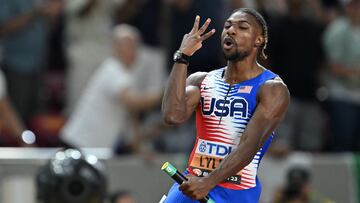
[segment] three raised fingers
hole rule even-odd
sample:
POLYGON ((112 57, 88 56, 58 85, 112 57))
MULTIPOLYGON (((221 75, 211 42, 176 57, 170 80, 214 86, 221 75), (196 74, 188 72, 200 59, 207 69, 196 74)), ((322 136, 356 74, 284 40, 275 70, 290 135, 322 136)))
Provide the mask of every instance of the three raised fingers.
POLYGON ((211 21, 211 19, 209 18, 207 19, 200 29, 199 28, 200 16, 197 15, 195 19, 195 21, 192 29, 190 33, 188 34, 192 34, 199 35, 196 37, 203 41, 207 39, 215 33, 215 29, 213 29, 205 34, 203 35, 201 35, 205 32, 209 25, 211 21))

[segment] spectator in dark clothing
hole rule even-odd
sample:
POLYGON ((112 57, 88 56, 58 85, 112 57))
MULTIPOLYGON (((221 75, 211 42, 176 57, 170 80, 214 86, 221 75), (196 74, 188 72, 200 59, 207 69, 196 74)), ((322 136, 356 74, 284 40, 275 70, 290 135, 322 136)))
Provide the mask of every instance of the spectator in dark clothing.
POLYGON ((161 10, 163 5, 162 0, 126 0, 122 5, 118 7, 115 13, 114 20, 114 24, 118 24, 125 23, 132 25, 140 31, 142 38, 143 43, 148 46, 154 47, 158 47, 161 45, 160 34, 160 28, 162 20, 162 14, 161 10), (153 20, 147 20, 151 18, 153 20))
POLYGON ((343 3, 344 15, 331 23, 324 32, 323 40, 328 66, 328 74, 324 81, 328 89, 329 95, 328 102, 328 108, 330 120, 331 134, 331 149, 335 151, 345 151, 360 150, 359 130, 360 108, 360 28, 360 0, 350 0, 343 3))
POLYGON ((283 143, 293 148, 300 150, 320 150, 322 146, 322 140, 321 136, 322 132, 322 116, 316 96, 316 92, 319 86, 318 74, 323 60, 323 53, 321 43, 321 27, 310 19, 304 17, 304 2, 301 0, 287 0, 288 14, 279 19, 270 37, 269 43, 270 49, 270 60, 274 71, 283 77, 283 79, 287 85, 292 96, 292 100, 287 117, 284 121, 278 132, 279 136, 278 143, 283 143))
POLYGON ((63 9, 63 0, 57 0, 39 1, 35 0, 0 0, 0 39, 4 54, 2 65, 3 70, 8 83, 8 89, 9 97, 22 118, 26 122, 31 118, 38 109, 38 103, 41 87, 40 81, 44 69, 47 44, 48 40, 49 24, 48 20, 53 19, 59 15, 63 9))

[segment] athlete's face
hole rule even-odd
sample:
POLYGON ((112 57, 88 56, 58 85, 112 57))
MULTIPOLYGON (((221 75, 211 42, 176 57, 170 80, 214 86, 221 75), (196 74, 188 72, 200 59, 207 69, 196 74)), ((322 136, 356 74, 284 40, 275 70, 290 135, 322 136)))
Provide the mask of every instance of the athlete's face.
POLYGON ((232 14, 225 22, 222 34, 222 43, 223 53, 226 59, 230 61, 238 61, 242 60, 248 56, 252 53, 256 53, 256 49, 263 43, 264 38, 261 33, 262 31, 261 27, 258 24, 253 16, 241 11, 239 11, 232 14))

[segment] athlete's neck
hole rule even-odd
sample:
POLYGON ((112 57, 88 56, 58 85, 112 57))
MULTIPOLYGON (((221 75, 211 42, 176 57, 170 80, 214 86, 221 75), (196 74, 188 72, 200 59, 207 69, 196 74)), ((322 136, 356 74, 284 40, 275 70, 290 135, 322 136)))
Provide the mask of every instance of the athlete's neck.
POLYGON ((227 67, 225 71, 224 78, 227 83, 232 84, 240 83, 255 77, 264 71, 265 68, 258 64, 256 60, 252 59, 252 60, 248 57, 243 60, 234 62, 230 61, 228 61, 228 63, 227 67))

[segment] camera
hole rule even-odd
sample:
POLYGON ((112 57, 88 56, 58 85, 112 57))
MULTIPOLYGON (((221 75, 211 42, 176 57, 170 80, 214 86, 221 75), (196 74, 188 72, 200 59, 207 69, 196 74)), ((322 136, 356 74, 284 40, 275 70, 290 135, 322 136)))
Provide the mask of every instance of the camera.
POLYGON ((103 203, 106 197, 106 187, 107 183, 105 175, 105 166, 93 155, 86 156, 76 149, 66 149, 57 152, 47 163, 47 164, 40 169, 36 177, 37 195, 38 200, 43 203, 103 203))

